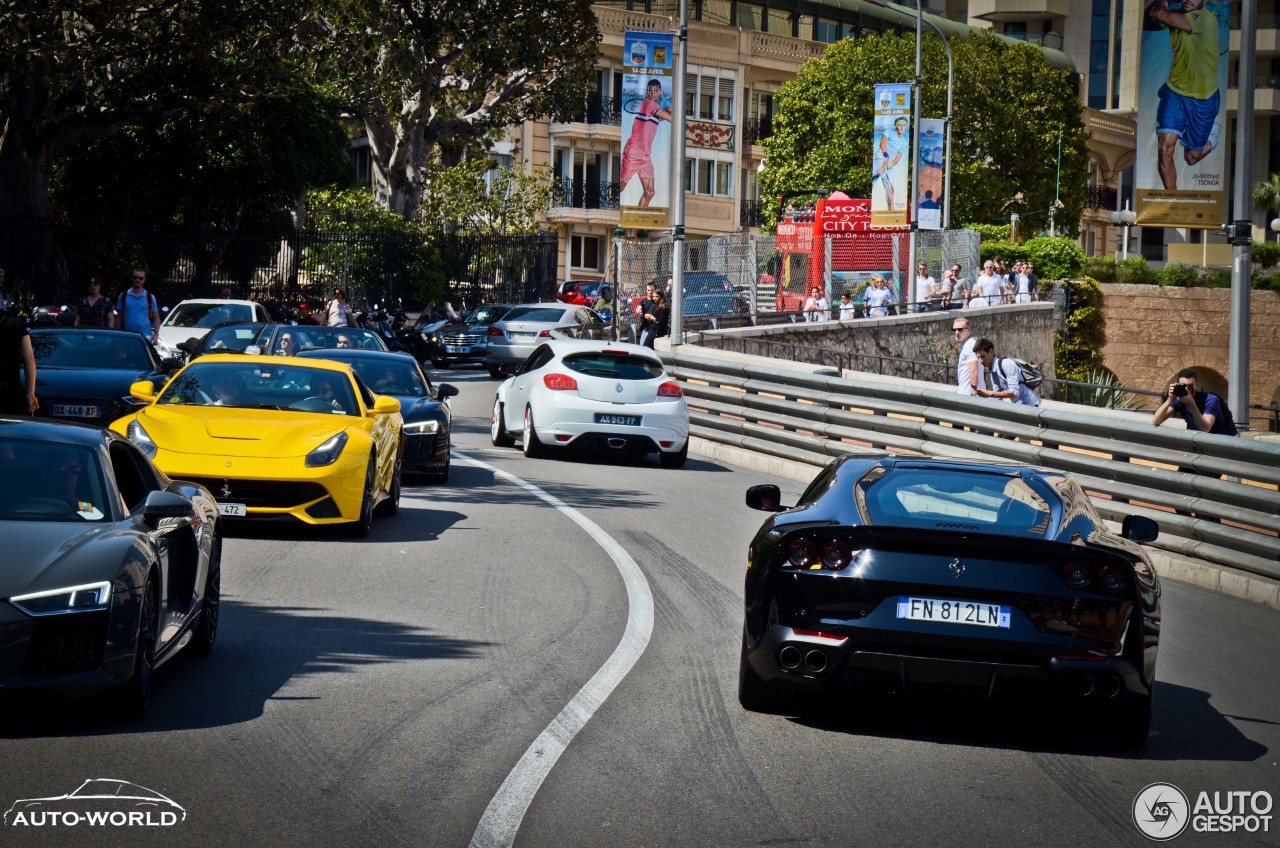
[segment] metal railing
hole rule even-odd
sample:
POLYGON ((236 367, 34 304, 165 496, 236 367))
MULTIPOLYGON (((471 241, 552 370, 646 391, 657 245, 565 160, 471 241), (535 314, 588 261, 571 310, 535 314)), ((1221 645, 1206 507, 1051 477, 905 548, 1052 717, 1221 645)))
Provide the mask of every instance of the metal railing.
POLYGON ((619 208, 620 184, 613 182, 599 182, 579 180, 565 177, 553 180, 550 205, 554 207, 561 207, 585 209, 615 209, 619 208))
POLYGON ((1086 188, 1086 208, 1093 209, 1113 210, 1117 208, 1118 193, 1116 188, 1089 184, 1086 188))
POLYGON ((609 96, 597 96, 588 99, 585 104, 576 109, 565 110, 557 112, 554 118, 556 122, 567 123, 574 122, 592 124, 606 124, 618 126, 621 124, 621 102, 609 96))
POLYGON ((772 136, 772 117, 762 117, 760 118, 744 119, 742 130, 743 143, 748 145, 755 144, 772 136))
POLYGON ((764 225, 764 209, 762 201, 758 200, 742 200, 740 204, 740 225, 743 227, 760 227, 764 225))
POLYGON ((1079 480, 1104 518, 1119 522, 1127 513, 1148 516, 1160 522, 1161 535, 1153 546, 1206 560, 1231 569, 1277 579, 1280 571, 1280 445, 1196 432, 1148 428, 1136 439, 1132 420, 1056 408, 1031 408, 962 396, 945 388, 836 377, 723 358, 708 350, 687 346, 666 355, 670 373, 680 381, 689 405, 692 434, 715 442, 820 466, 841 455, 893 453, 1002 458, 1069 472, 1079 480))

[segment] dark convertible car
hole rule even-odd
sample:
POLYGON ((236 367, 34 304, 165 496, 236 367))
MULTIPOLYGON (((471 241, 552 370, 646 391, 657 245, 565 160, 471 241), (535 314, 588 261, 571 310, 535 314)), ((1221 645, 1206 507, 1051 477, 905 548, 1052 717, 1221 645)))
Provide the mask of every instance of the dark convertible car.
POLYGON ((1140 542, 1153 541, 1159 529, 1151 519, 1129 516, 1119 537, 1106 528, 1077 482, 1063 473, 1014 463, 901 457, 851 457, 831 463, 808 487, 795 507, 781 507, 778 486, 756 486, 746 493, 749 507, 776 512, 750 543, 739 688, 741 705, 754 711, 787 712, 803 705, 805 695, 840 691, 910 693, 949 690, 994 699, 1047 696, 1100 719, 1095 726, 1114 743, 1140 745, 1149 729, 1160 622, 1160 586, 1140 542))
POLYGON ((217 505, 207 491, 193 484, 168 480, 130 441, 108 431, 75 424, 0 418, 0 546, 5 552, 0 565, 0 696, 47 694, 67 696, 101 695, 120 718, 141 715, 150 694, 152 671, 186 648, 200 657, 212 651, 219 621, 221 544, 217 505))

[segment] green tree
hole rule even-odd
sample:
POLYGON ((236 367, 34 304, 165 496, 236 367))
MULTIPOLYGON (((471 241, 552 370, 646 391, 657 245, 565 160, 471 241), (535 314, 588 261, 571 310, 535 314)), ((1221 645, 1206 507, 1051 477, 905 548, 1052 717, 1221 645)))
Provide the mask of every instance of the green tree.
POLYGON ((0 215, 42 215, 47 212, 50 180, 56 153, 69 145, 108 137, 130 124, 157 122, 188 112, 200 112, 227 101, 246 102, 279 89, 281 63, 293 48, 296 27, 307 7, 299 0, 138 0, 129 4, 104 0, 6 0, 0 4, 0 184, 0 215))
MULTIPOLYGON (((1252 201, 1257 209, 1264 212, 1270 218, 1280 210, 1280 173, 1271 173, 1267 180, 1256 183, 1252 192, 1252 201)), ((1277 233, 1277 240, 1280 241, 1280 233, 1277 233)))
POLYGON ((493 134, 521 121, 547 115, 563 104, 583 102, 595 69, 600 31, 588 0, 329 0, 320 18, 318 41, 338 43, 339 49, 316 51, 317 70, 342 94, 348 111, 363 123, 370 143, 375 190, 379 202, 410 220, 416 216, 428 178, 429 155, 438 150, 445 166, 457 164, 466 152, 481 149, 493 134))
POLYGON ((498 235, 530 235, 540 230, 540 216, 548 207, 552 189, 550 169, 539 169, 526 173, 524 167, 496 168, 491 161, 482 157, 469 157, 457 165, 437 171, 432 177, 424 194, 421 218, 430 227, 486 232, 498 235), (485 180, 491 172, 493 178, 485 180))
MULTIPOLYGON (((1062 136, 1059 229, 1069 235, 1076 229, 1085 204, 1087 149, 1078 96, 1071 90, 1068 72, 1049 65, 1038 48, 986 35, 952 40, 955 62, 951 208, 953 222, 1001 223, 1009 219, 1004 207, 1018 191, 1026 198, 1018 212, 1027 216, 1027 227, 1047 226, 1047 212, 1056 197, 1058 133, 1062 136)), ((842 188, 865 196, 871 188, 874 83, 908 81, 914 76, 915 38, 890 33, 862 39, 847 39, 829 46, 821 58, 807 62, 797 77, 778 90, 772 138, 765 142, 768 154, 761 182, 765 195, 777 198, 784 191, 819 187, 842 188)), ((923 81, 922 114, 927 117, 946 114, 946 55, 940 40, 930 36, 924 42, 925 68, 931 72, 923 81)))

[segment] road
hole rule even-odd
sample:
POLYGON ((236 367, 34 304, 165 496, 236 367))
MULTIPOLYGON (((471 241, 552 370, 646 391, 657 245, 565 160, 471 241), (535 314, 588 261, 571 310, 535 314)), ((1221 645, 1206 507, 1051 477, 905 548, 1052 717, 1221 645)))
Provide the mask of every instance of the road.
MULTIPOLYGON (((223 626, 213 658, 177 660, 160 671, 148 716, 131 726, 100 725, 66 711, 42 716, 8 716, 1 742, 0 809, 16 800, 69 793, 87 778, 117 778, 159 791, 186 808, 186 820, 169 828, 6 827, 3 845, 101 845, 462 846, 485 843, 499 831, 480 826, 486 810, 531 745, 619 649, 631 616, 631 646, 636 647, 636 603, 652 598, 652 632, 599 705, 574 701, 572 729, 557 723, 513 779, 531 800, 514 836, 517 846, 988 845, 1110 846, 1147 844, 1130 819, 1134 796, 1148 784, 1167 781, 1186 791, 1265 790, 1280 797, 1280 613, 1167 580, 1153 737, 1141 754, 1118 754, 1063 740, 1061 717, 1037 733, 1028 714, 992 714, 946 698, 908 709, 841 704, 817 717, 799 719, 746 713, 735 700, 745 546, 763 516, 742 506, 743 491, 764 475, 698 459, 679 472, 648 462, 535 461, 490 445, 486 429, 495 383, 471 369, 434 374, 457 385, 453 479, 448 486, 409 488, 398 517, 377 519, 367 541, 297 529, 249 527, 225 543, 223 626), (566 745, 558 760, 546 767, 546 739, 566 745), (556 500, 602 531, 595 539, 556 500), (625 582, 625 560, 637 565, 639 586, 625 582), (492 469, 516 476, 539 491, 523 487, 492 469)), ((1274 821, 1270 833, 1182 834, 1176 845, 1277 845, 1274 821)), ((790 503, 802 487, 779 480, 790 503)))

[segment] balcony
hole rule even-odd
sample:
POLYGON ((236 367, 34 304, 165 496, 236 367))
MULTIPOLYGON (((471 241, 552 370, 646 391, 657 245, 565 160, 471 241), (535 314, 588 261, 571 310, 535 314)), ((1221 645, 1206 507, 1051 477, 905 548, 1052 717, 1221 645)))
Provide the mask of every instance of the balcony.
POLYGON ((599 182, 568 178, 556 178, 552 180, 551 195, 547 217, 551 223, 617 224, 621 187, 617 182, 599 182))
MULTIPOLYGON (((1257 74, 1254 79, 1254 89, 1253 93, 1255 117, 1270 117, 1280 114, 1280 76, 1265 74, 1257 74)), ((1229 88, 1227 94, 1227 107, 1230 112, 1238 110, 1239 101, 1238 76, 1233 74, 1229 76, 1229 88)))
POLYGON ((740 204, 740 226, 744 228, 754 227, 757 228, 764 226, 763 202, 758 200, 743 200, 740 204))
POLYGON ((580 109, 572 111, 560 111, 553 118, 553 123, 571 123, 604 124, 620 126, 621 122, 621 103, 611 97, 598 96, 589 99, 580 109))
MULTIPOLYGON (((1257 58, 1274 58, 1280 55, 1280 16, 1275 13, 1269 13, 1259 12, 1257 16, 1257 25, 1255 47, 1257 58)), ((1241 31, 1238 27, 1232 30, 1230 40, 1230 50, 1233 55, 1239 54, 1241 42, 1241 31)))
POLYGON ((1109 212, 1117 209, 1118 193, 1115 188, 1090 184, 1086 189, 1086 208, 1092 210, 1103 210, 1109 212))
POLYGON ((1042 20, 1046 18, 1064 19, 1070 14, 1071 0, 972 0, 969 5, 968 12, 970 19, 980 19, 994 22, 1001 21, 1021 21, 1042 20))
POLYGON ((744 120, 742 130, 743 143, 747 145, 759 144, 764 139, 770 138, 772 134, 772 117, 767 117, 744 120))

